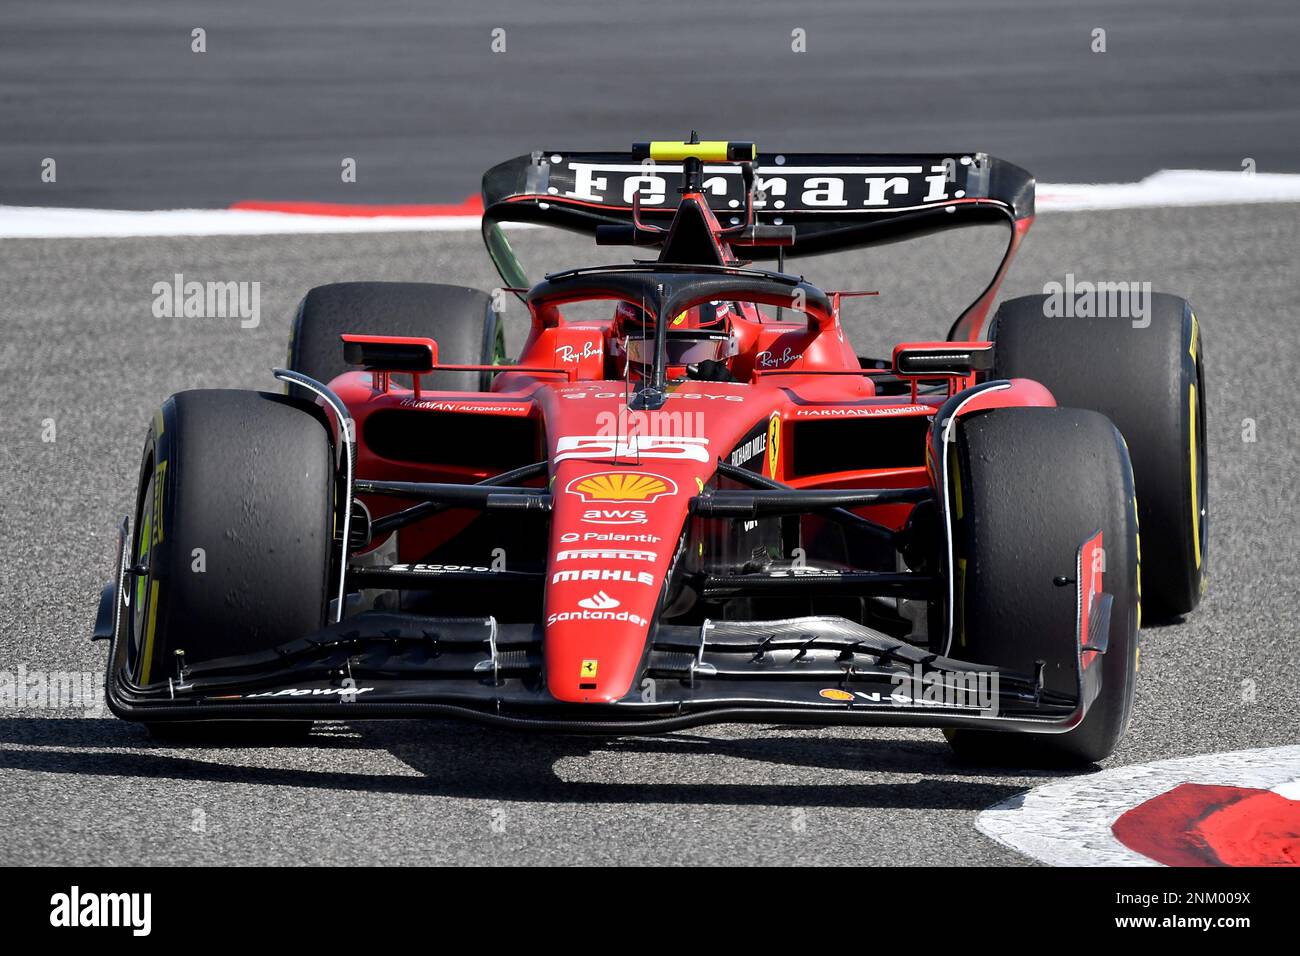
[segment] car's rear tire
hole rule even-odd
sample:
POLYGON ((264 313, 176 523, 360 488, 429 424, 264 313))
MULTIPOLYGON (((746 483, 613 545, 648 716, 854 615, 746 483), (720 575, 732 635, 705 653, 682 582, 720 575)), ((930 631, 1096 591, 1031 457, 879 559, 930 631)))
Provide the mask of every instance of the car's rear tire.
POLYGON ((1149 325, 1128 318, 1056 317, 1045 314, 1045 295, 1026 296, 1002 303, 992 323, 991 336, 996 340, 994 376, 1000 378, 1025 377, 1038 381, 1052 391, 1059 405, 1097 410, 1112 420, 1126 439, 1132 459, 1142 536, 1142 608, 1149 620, 1171 619, 1194 610, 1204 591, 1208 500, 1205 396, 1202 349, 1196 317, 1185 299, 1155 292, 1149 296, 1149 325))
POLYGON ((267 650, 322 628, 328 606, 333 534, 335 481, 332 444, 323 416, 315 406, 290 397, 252 391, 196 389, 171 396, 157 412, 145 443, 132 538, 132 563, 142 572, 128 579, 127 668, 130 681, 144 688, 175 679, 182 652, 184 664, 267 650))
MULTIPOLYGON (((428 283, 380 282, 346 282, 314 287, 301 300, 292 324, 288 355, 288 367, 325 383, 350 369, 344 361, 340 336, 345 333, 433 338, 438 343, 439 361, 445 364, 501 364, 506 358, 505 329, 487 294, 474 288, 428 283)), ((422 377, 422 385, 429 389, 462 390, 487 390, 491 381, 491 372, 437 372, 422 377)), ((313 397, 305 390, 291 384, 288 393, 305 398, 313 397)))
POLYGON ((1090 666, 1102 666, 1102 687, 1080 725, 1064 734, 1027 734, 965 729, 947 732, 954 750, 963 758, 1019 764, 1088 763, 1109 756, 1126 727, 1132 704, 1137 664, 1138 584, 1137 529, 1130 462, 1122 440, 1114 425, 1097 412, 1062 408, 1007 408, 975 413, 959 423, 955 462, 951 460, 958 592, 951 657, 1033 675, 1036 661, 1045 661, 1045 689, 1076 696, 1076 589, 1060 582, 1075 580, 1078 547, 1100 529, 1104 554, 1103 590, 1113 595, 1108 650, 1090 666))

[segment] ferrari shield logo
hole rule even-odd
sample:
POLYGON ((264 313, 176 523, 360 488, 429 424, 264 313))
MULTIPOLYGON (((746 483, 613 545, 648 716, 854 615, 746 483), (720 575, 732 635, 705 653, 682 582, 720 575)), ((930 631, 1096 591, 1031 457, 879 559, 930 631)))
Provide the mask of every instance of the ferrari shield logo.
POLYGON ((780 441, 781 421, 779 413, 773 413, 769 420, 767 440, 767 453, 769 474, 773 477, 777 477, 780 458, 780 441))

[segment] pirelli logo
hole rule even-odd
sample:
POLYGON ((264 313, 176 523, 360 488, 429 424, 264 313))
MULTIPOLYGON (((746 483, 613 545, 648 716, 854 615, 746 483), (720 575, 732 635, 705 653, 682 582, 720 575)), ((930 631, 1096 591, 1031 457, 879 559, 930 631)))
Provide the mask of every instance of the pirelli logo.
POLYGON ((657 552, 645 550, 633 550, 606 548, 561 549, 556 555, 555 561, 591 560, 610 561, 639 561, 652 562, 657 559, 657 552))

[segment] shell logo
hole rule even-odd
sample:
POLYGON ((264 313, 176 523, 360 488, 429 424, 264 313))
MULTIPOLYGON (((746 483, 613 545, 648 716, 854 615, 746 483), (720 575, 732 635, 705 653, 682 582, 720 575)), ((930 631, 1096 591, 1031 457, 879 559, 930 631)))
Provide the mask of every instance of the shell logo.
POLYGON ((566 488, 569 493, 579 495, 584 502, 655 502, 660 496, 677 494, 677 484, 671 479, 656 474, 629 472, 604 472, 577 478, 571 481, 566 488))

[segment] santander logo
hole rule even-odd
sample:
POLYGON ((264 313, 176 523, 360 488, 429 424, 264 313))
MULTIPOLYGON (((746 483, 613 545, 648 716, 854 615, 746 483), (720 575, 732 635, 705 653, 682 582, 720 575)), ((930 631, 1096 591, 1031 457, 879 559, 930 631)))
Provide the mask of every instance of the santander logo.
POLYGON ((620 602, 616 599, 611 597, 602 590, 589 597, 578 601, 579 606, 585 609, 592 610, 609 610, 620 606, 620 602))

